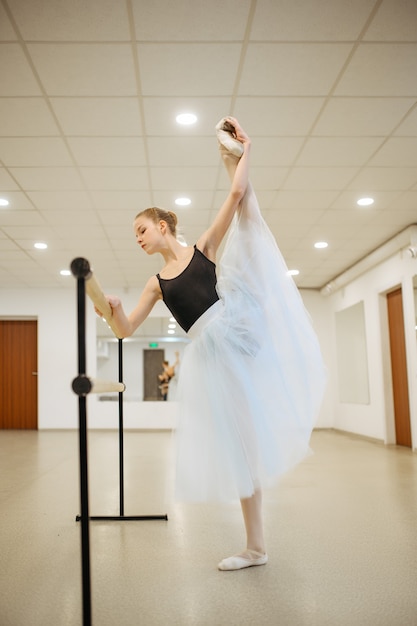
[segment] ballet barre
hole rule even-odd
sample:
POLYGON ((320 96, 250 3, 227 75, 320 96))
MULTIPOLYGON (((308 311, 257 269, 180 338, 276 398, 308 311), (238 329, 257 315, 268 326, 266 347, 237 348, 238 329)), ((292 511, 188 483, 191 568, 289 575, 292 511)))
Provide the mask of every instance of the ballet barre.
POLYGON ((128 516, 124 515, 124 452, 123 429, 123 395, 125 388, 123 381, 123 339, 118 337, 117 329, 112 318, 112 310, 104 295, 87 259, 80 257, 73 260, 71 264, 71 272, 77 280, 77 325, 78 347, 78 375, 72 382, 72 390, 78 395, 79 418, 79 452, 80 470, 79 474, 80 486, 81 514, 76 516, 76 522, 81 521, 82 582, 83 614, 83 626, 91 626, 91 587, 90 564, 89 521, 131 521, 154 520, 168 520, 168 515, 148 515, 128 516), (87 443, 87 396, 91 393, 102 393, 105 392, 119 392, 119 478, 120 514, 116 516, 90 516, 88 498, 88 466, 87 443), (86 293, 100 312, 118 339, 118 360, 119 378, 118 382, 103 381, 88 377, 86 373, 86 293))
POLYGON ((84 375, 80 375, 73 380, 72 387, 73 391, 78 395, 83 395, 91 393, 124 392, 126 388, 124 384, 125 383, 106 381, 90 378, 84 375))

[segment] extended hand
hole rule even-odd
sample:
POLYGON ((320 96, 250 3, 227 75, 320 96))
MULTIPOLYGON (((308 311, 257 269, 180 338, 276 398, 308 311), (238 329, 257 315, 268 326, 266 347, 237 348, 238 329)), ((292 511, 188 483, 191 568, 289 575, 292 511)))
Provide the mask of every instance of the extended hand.
POLYGON ((230 116, 226 118, 230 123, 233 127, 234 131, 234 135, 237 140, 244 144, 248 144, 251 140, 247 134, 240 125, 237 119, 230 116))
MULTIPOLYGON (((106 300, 110 306, 112 312, 113 314, 113 310, 120 306, 121 306, 121 301, 119 297, 110 295, 105 295, 106 300)), ((95 306, 94 308, 96 313, 101 317, 103 317, 103 312, 95 306)))

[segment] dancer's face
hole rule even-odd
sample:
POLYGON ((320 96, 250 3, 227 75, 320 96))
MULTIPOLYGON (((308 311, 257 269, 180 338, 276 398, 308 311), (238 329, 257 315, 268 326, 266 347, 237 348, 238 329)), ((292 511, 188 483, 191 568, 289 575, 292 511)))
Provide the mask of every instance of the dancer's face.
POLYGON ((151 254, 159 250, 158 245, 161 240, 162 231, 161 226, 162 222, 156 223, 151 219, 143 217, 138 217, 134 223, 134 231, 137 243, 149 254, 151 254))

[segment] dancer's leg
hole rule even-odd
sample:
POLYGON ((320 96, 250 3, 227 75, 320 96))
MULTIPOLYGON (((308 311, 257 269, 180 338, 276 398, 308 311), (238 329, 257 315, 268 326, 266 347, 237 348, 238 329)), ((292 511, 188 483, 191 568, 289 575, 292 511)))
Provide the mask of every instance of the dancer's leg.
POLYGON ((241 505, 247 537, 247 548, 242 553, 222 560, 218 565, 219 570, 235 570, 247 568, 253 566, 263 565, 267 563, 268 559, 265 549, 262 514, 262 494, 260 490, 256 490, 253 496, 249 498, 241 499, 241 505))
POLYGON ((262 508, 262 494, 261 490, 256 490, 253 496, 249 498, 241 499, 241 506, 245 525, 247 540, 247 549, 263 554, 265 553, 265 546, 263 529, 262 508))

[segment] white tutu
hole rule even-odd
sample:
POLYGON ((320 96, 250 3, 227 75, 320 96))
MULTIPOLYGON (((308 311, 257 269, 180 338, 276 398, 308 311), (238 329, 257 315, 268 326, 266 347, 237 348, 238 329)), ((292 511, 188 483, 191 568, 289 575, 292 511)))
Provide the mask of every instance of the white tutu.
POLYGON ((178 386, 180 417, 176 435, 177 455, 176 495, 180 500, 193 501, 228 500, 251 496, 256 488, 269 486, 309 453, 309 441, 322 398, 326 375, 318 342, 309 317, 272 234, 261 216, 253 189, 250 185, 241 206, 233 222, 218 269, 218 291, 220 298, 194 325, 188 333, 192 340, 184 352, 178 386))

